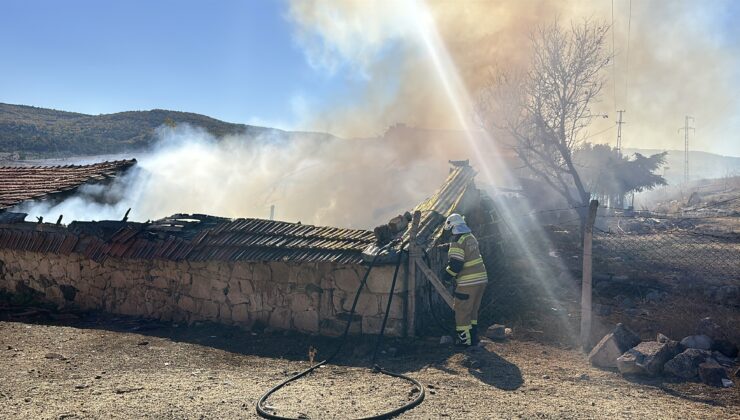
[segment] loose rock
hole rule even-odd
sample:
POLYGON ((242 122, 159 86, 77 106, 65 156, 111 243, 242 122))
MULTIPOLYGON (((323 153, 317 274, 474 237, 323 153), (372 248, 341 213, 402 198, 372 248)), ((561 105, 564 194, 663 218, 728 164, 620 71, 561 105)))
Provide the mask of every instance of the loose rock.
POLYGON ((690 349, 711 350, 713 342, 709 336, 705 335, 694 335, 692 336, 688 336, 681 340, 681 345, 685 348, 690 349))
POLYGON ((734 359, 726 357, 725 355, 717 351, 715 351, 711 353, 711 357, 715 360, 721 365, 727 367, 732 367, 734 364, 734 359))
POLYGON ((637 345, 640 341, 639 337, 622 324, 620 322, 612 332, 603 337, 601 341, 593 348, 589 354, 589 361, 592 365, 604 368, 617 368, 617 358, 621 356, 624 352, 637 345))
POLYGON ((56 353, 46 353, 44 357, 47 359, 62 360, 66 360, 68 359, 64 356, 60 354, 56 353))
POLYGON ((494 324, 487 328, 485 336, 493 340, 504 340, 506 337, 506 326, 498 324, 494 324))
POLYGON ((721 353, 725 356, 731 358, 736 358, 738 355, 738 346, 727 340, 720 339, 713 341, 712 349, 721 353))
POLYGON ((617 368, 617 358, 621 356, 624 353, 620 349, 616 339, 613 333, 610 333, 605 336, 602 339, 591 351, 588 357, 591 364, 598 367, 605 368, 617 368))
POLYGON ((686 350, 667 362, 664 366, 664 371, 677 377, 687 380, 695 380, 699 379, 699 365, 705 362, 710 357, 710 353, 705 350, 691 348, 686 350))
POLYGON ((638 345, 641 341, 638 335, 625 326, 621 323, 618 323, 615 328, 612 332, 614 335, 616 340, 619 347, 622 351, 626 351, 638 345))
POLYGON ((443 345, 452 344, 453 342, 453 338, 450 336, 441 336, 440 339, 440 344, 443 345))
POLYGON ((677 342, 671 341, 664 343, 660 343, 656 341, 650 341, 641 343, 626 352, 617 359, 617 367, 622 374, 631 374, 655 376, 661 373, 666 362, 673 358, 678 352, 679 347, 677 342))
POLYGON ((723 379, 729 379, 726 375, 725 369, 714 361, 709 361, 703 363, 699 365, 699 374, 702 382, 711 386, 720 387, 724 387, 723 379))

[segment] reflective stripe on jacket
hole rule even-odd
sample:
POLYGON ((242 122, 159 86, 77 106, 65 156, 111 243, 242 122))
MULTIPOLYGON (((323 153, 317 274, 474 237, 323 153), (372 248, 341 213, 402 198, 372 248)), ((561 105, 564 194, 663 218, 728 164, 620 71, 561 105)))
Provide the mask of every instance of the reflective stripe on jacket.
POLYGON ((458 286, 465 286, 485 283, 488 281, 486 269, 480 254, 478 242, 476 238, 469 232, 460 236, 457 241, 450 243, 448 254, 448 264, 446 269, 448 273, 456 277, 458 286), (460 267, 459 262, 462 262, 462 269, 458 272, 453 267, 460 267))

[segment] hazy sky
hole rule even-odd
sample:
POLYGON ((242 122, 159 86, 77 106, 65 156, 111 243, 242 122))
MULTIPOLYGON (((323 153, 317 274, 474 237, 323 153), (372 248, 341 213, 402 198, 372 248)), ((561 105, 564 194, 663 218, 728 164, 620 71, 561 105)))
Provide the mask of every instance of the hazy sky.
MULTIPOLYGON (((416 116, 414 104, 406 103, 405 86, 413 86, 419 58, 425 54, 418 42, 407 42, 415 12, 395 1, 357 2, 214 1, 170 0, 147 1, 37 0, 2 0, 0 8, 0 102, 32 105, 93 114, 160 108, 197 112, 228 121, 300 129, 329 129, 341 135, 376 135, 393 122, 427 125, 440 119, 431 111, 426 119, 416 116), (365 122, 346 131, 317 113, 365 122), (381 97, 381 108, 362 106, 381 97)), ((740 91, 737 84, 740 74, 740 1, 722 0, 703 1, 637 0, 632 5, 630 63, 625 63, 629 0, 556 2, 527 0, 518 2, 435 2, 429 6, 445 44, 466 47, 449 49, 469 87, 472 79, 462 63, 481 40, 495 43, 528 26, 552 18, 552 13, 568 16, 595 16, 610 22, 610 5, 614 4, 617 63, 613 102, 630 85, 627 119, 625 147, 681 148, 676 129, 686 113, 697 116, 697 142, 695 149, 740 156, 740 91), (542 13, 535 19, 529 19, 531 13, 542 13), (633 72, 621 71, 629 65, 633 72)), ((418 103, 432 103, 428 97, 419 96, 418 103)), ((608 131, 602 141, 611 141, 614 132, 608 131)), ((476 57, 470 71, 481 69, 476 57)), ((600 124, 613 124, 613 118, 600 124)))

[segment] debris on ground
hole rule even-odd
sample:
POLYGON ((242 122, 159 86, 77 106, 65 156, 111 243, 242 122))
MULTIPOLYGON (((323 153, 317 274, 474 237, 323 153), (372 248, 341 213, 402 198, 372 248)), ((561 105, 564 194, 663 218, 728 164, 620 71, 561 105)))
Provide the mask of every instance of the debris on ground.
POLYGON ((494 324, 489 326, 485 334, 486 337, 492 340, 502 340, 506 339, 506 326, 499 324, 494 324))

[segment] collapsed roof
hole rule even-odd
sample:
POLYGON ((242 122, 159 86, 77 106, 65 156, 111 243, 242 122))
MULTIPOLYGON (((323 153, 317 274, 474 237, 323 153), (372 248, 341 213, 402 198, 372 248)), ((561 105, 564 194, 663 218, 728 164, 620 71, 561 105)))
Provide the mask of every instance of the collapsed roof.
POLYGON ((47 166, 6 166, 0 167, 0 211, 29 200, 42 200, 73 192, 84 184, 111 180, 136 164, 136 159, 131 159, 85 165, 47 166))
MULTIPOLYGON (((122 221, 72 222, 69 226, 26 222, 21 218, 0 218, 0 248, 46 253, 70 254, 76 252, 100 263, 108 258, 187 260, 192 261, 266 261, 323 262, 354 264, 363 262, 363 251, 376 249, 376 234, 365 230, 315 226, 288 222, 246 218, 230 219, 199 214, 177 214, 154 222, 141 223, 122 221)), ((426 248, 433 246, 441 235, 443 222, 448 215, 454 212, 464 213, 468 197, 479 198, 473 182, 476 172, 465 162, 451 162, 453 166, 448 177, 438 190, 415 208, 421 215, 417 241, 426 248)), ((395 234, 407 240, 410 227, 404 226, 395 234)))

